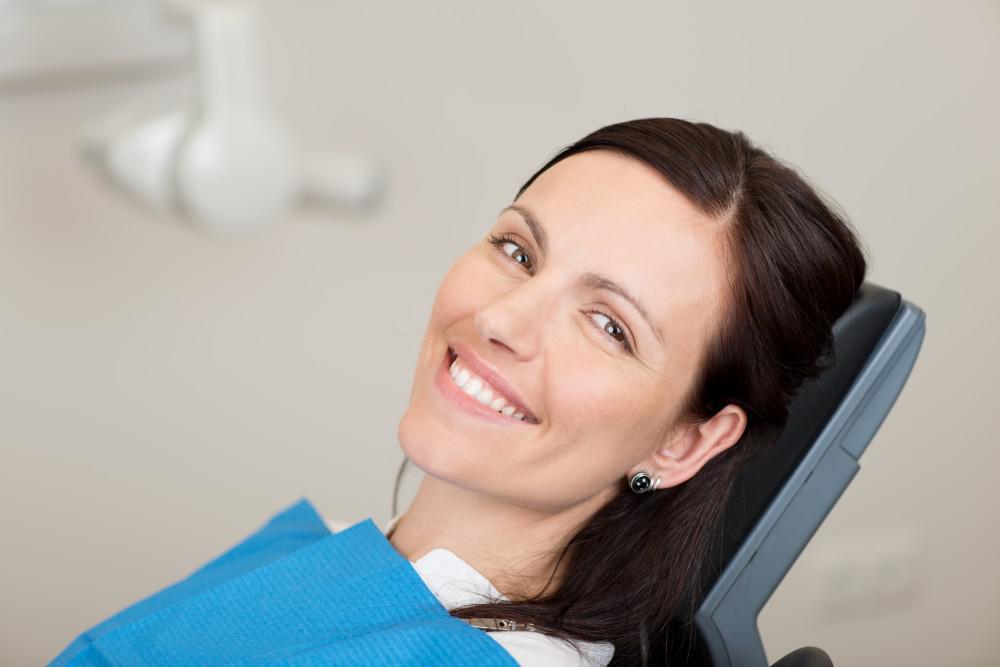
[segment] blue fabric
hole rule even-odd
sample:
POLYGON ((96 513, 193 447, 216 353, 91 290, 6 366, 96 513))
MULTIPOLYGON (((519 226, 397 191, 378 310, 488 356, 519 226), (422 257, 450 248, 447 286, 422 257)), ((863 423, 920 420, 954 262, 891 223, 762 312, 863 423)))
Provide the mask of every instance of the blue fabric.
POLYGON ((407 560, 397 552, 370 518, 332 535, 309 501, 304 498, 275 516, 260 530, 183 580, 127 608, 79 636, 49 664, 55 666, 153 665, 170 667, 184 665, 470 665, 518 667, 511 655, 482 631, 450 616, 407 560))

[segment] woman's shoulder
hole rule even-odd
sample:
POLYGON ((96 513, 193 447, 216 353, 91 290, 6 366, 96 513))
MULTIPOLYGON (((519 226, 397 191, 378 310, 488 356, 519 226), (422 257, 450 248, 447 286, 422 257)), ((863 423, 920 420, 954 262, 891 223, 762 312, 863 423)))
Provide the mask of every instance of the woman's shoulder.
POLYGON ((496 641, 523 667, 604 667, 611 661, 614 651, 613 645, 609 642, 576 642, 581 646, 579 651, 571 643, 556 637, 537 632, 525 631, 500 631, 487 633, 496 641))

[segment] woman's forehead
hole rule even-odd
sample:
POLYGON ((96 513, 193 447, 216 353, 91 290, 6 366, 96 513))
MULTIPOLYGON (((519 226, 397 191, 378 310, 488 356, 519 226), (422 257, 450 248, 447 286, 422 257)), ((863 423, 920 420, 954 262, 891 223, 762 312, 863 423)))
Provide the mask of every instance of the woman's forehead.
POLYGON ((628 157, 606 150, 592 150, 571 156, 557 163, 541 174, 518 199, 518 203, 529 202, 548 208, 550 217, 558 217, 553 222, 587 221, 614 225, 619 221, 657 221, 682 228, 692 227, 711 235, 717 228, 710 216, 702 212, 656 170, 637 159, 628 157))
MULTIPOLYGON (((545 259, 577 273, 595 272, 620 284, 641 302, 653 322, 670 340, 663 341, 668 348, 678 346, 677 337, 684 337, 692 344, 710 329, 719 308, 722 286, 725 282, 723 259, 719 244, 721 223, 702 213, 652 168, 637 160, 603 150, 580 153, 558 163, 539 176, 502 217, 511 216, 512 223, 528 229, 527 239, 543 234, 547 246, 545 259)), ((634 327, 641 326, 636 317, 634 327)))

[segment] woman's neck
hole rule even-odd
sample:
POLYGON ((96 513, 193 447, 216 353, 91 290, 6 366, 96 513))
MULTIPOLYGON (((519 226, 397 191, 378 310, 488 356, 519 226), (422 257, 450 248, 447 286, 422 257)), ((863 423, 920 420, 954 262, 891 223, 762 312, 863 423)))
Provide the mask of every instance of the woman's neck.
MULTIPOLYGON (((541 592, 548 582, 559 554, 573 533, 589 519, 605 499, 599 496, 572 507, 548 513, 504 502, 490 496, 467 490, 425 474, 410 507, 397 523, 388 541, 408 560, 415 561, 434 548, 445 548, 453 552, 488 579, 501 593, 513 600, 526 598, 541 592)), ((546 592, 554 591, 561 581, 569 558, 567 554, 546 592)))

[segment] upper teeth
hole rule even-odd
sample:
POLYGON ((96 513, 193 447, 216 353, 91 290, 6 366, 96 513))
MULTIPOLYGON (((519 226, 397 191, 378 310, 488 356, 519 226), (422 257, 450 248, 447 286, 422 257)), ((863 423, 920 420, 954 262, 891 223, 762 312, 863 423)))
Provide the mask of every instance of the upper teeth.
POLYGON ((457 386, 483 404, 487 404, 493 409, 503 414, 523 421, 525 416, 522 412, 518 411, 512 403, 484 380, 467 369, 456 358, 450 368, 450 375, 457 386))

